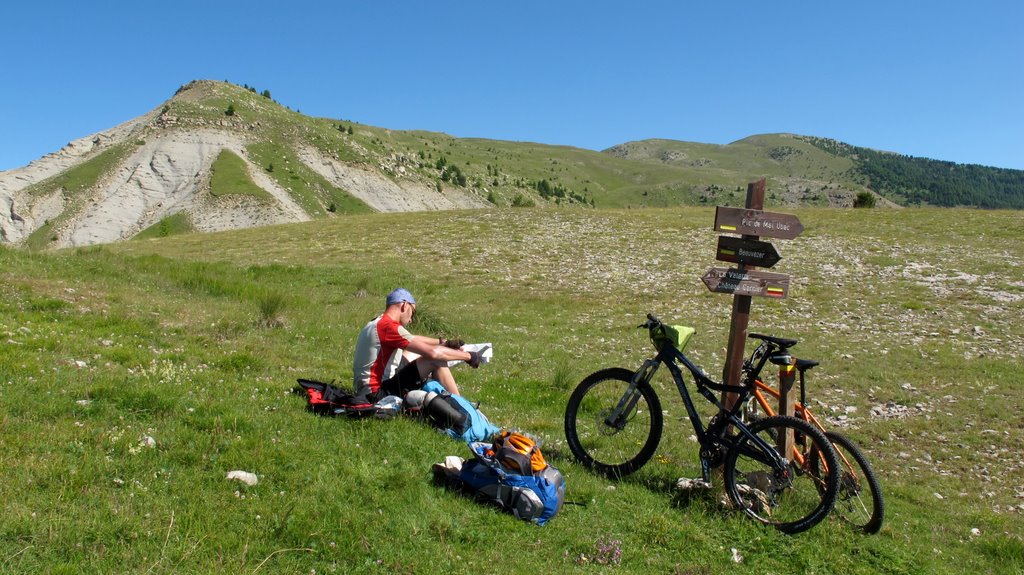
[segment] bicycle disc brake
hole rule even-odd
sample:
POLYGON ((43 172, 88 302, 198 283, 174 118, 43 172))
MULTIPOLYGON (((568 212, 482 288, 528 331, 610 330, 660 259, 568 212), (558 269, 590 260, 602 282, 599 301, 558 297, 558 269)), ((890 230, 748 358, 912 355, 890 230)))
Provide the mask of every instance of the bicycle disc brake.
POLYGON ((608 436, 616 435, 624 429, 627 419, 624 414, 620 414, 610 421, 615 408, 609 408, 598 412, 596 419, 596 428, 601 435, 608 436))

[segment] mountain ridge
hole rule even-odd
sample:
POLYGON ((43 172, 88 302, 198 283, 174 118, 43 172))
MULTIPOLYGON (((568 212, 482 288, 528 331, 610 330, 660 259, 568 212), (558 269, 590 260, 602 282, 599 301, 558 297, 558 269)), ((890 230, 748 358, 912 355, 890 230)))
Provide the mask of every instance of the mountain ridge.
MULTIPOLYGON (((927 170, 950 170, 945 162, 915 163, 905 156, 850 146, 834 140, 791 134, 758 134, 724 145, 654 139, 623 143, 600 152, 567 146, 454 137, 438 132, 389 130, 348 121, 302 115, 247 86, 198 79, 180 87, 171 98, 144 115, 76 141, 21 168, 0 172, 0 242, 37 249, 81 246, 184 231, 202 232, 337 217, 349 213, 526 206, 654 207, 680 205, 742 205, 744 184, 764 176, 768 181, 768 204, 793 208, 805 205, 848 207, 865 194, 884 206, 929 202, 930 198, 907 173, 923 181, 927 170)), ((1024 207, 998 204, 1005 196, 1024 198, 1024 171, 966 166, 957 168, 960 187, 948 194, 961 204, 985 207, 1024 207), (971 204, 972 196, 963 189, 970 178, 1009 182, 1011 193, 984 191, 997 205, 971 204)))

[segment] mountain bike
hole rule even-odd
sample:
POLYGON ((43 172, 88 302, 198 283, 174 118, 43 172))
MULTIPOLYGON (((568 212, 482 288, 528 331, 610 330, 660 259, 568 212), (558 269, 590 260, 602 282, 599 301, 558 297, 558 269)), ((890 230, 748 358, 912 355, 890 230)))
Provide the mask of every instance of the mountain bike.
POLYGON ((741 417, 744 406, 752 396, 753 389, 747 385, 728 385, 713 381, 682 352, 694 332, 693 328, 667 325, 649 313, 646 322, 638 327, 647 329, 657 352, 636 371, 620 368, 602 369, 585 378, 572 393, 565 412, 565 433, 570 450, 580 463, 600 473, 613 477, 622 477, 638 470, 653 456, 663 435, 663 415, 660 400, 650 382, 661 365, 667 368, 682 399, 700 446, 698 456, 704 481, 711 483, 711 469, 721 467, 726 491, 733 505, 754 519, 786 533, 799 533, 812 527, 823 519, 832 508, 839 488, 839 476, 820 470, 839 468, 838 456, 822 432, 804 420, 783 416, 767 417, 748 424, 741 417), (719 409, 705 427, 690 394, 681 367, 689 372, 698 393, 719 409), (807 460, 824 462, 816 468, 799 466, 776 445, 776 438, 793 437, 795 449, 807 460), (735 393, 738 399, 728 408, 719 401, 715 392, 735 393))
MULTIPOLYGON (((794 365, 799 374, 799 401, 794 403, 794 415, 822 431, 837 453, 841 471, 839 489, 833 512, 842 520, 869 534, 877 533, 880 529, 884 518, 884 501, 880 484, 872 467, 861 449, 845 435, 834 431, 827 431, 806 405, 805 373, 820 363, 812 360, 791 359, 789 349, 797 344, 797 340, 776 337, 759 334, 748 334, 750 338, 762 341, 744 362, 742 370, 747 387, 753 390, 753 401, 749 402, 745 415, 749 422, 761 416, 756 410, 761 409, 765 416, 775 416, 776 412, 767 400, 769 396, 779 400, 780 391, 762 382, 760 372, 767 361, 780 366, 794 365)), ((800 464, 813 466, 820 465, 819 461, 811 460, 800 464)), ((799 454, 794 454, 794 459, 800 459, 799 454)))

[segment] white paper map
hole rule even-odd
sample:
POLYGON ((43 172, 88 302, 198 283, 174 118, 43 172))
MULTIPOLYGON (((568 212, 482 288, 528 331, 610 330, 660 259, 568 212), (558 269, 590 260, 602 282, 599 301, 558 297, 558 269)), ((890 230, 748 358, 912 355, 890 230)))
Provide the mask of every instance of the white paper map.
MULTIPOLYGON (((493 356, 493 345, 490 343, 479 343, 475 344, 465 344, 462 348, 463 351, 472 352, 479 352, 481 355, 481 364, 489 362, 493 356)), ((449 368, 465 362, 459 360, 448 361, 449 368)))

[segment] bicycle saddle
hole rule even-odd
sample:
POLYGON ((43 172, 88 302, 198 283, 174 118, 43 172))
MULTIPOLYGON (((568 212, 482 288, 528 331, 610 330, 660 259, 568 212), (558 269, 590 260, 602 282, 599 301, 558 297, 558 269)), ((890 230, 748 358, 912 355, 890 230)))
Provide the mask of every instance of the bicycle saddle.
POLYGON ((748 334, 748 338, 759 339, 774 344, 782 350, 785 350, 797 344, 798 340, 754 333, 748 334))
POLYGON ((796 366, 797 369, 802 372, 812 368, 820 364, 820 361, 801 359, 797 359, 796 366))

